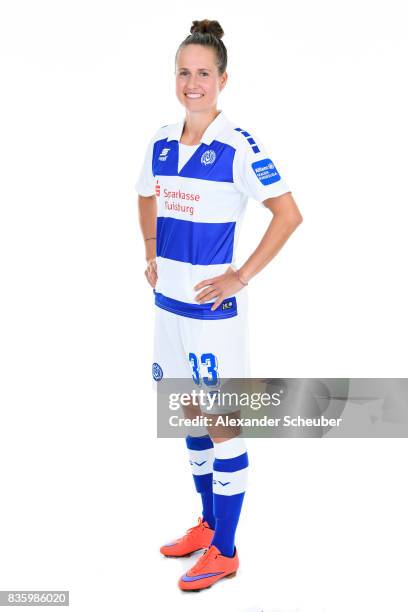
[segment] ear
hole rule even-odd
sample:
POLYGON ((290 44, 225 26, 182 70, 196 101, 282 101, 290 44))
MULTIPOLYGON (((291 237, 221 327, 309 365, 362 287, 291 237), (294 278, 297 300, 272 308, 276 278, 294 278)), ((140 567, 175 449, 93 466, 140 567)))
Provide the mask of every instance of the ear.
POLYGON ((220 76, 219 85, 220 92, 226 85, 228 79, 228 75, 226 71, 220 76))

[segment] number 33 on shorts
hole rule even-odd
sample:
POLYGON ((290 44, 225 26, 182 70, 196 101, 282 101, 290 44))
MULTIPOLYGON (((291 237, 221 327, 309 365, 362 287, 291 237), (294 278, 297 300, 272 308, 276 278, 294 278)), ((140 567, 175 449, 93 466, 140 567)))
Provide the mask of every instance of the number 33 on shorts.
POLYGON ((216 356, 212 353, 204 353, 199 356, 192 352, 189 352, 189 360, 191 365, 193 381, 197 384, 201 384, 201 380, 206 386, 213 386, 217 384, 219 378, 218 373, 218 362, 216 356), (203 375, 205 371, 207 375, 203 375))

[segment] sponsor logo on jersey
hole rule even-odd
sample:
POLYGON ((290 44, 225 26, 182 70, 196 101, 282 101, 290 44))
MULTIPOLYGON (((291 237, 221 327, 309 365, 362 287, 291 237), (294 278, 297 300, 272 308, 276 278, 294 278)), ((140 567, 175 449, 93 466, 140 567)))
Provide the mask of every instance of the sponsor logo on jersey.
POLYGON ((160 154, 158 158, 161 161, 166 161, 168 153, 169 153, 170 149, 171 148, 163 148, 163 149, 160 154))
POLYGON ((179 190, 175 191, 170 190, 165 187, 163 190, 164 205, 165 209, 178 212, 189 214, 190 216, 194 214, 195 210, 192 204, 200 200, 200 194, 194 193, 190 193, 179 190))
POLYGON ((152 373, 154 380, 159 381, 163 378, 163 371, 161 367, 158 363, 157 364, 156 362, 152 364, 152 373))
POLYGON ((181 204, 178 202, 170 202, 166 200, 165 203, 165 209, 189 214, 189 215, 193 215, 194 213, 194 207, 190 205, 185 205, 181 204))
POLYGON ((280 180, 280 176, 271 159, 267 159, 259 160, 251 164, 256 176, 263 185, 268 185, 280 180))
POLYGON ((181 191, 180 189, 176 191, 172 191, 166 188, 164 188, 164 190, 163 194, 165 198, 169 198, 173 199, 193 201, 199 201, 200 199, 200 195, 196 193, 189 193, 181 191))
POLYGON ((155 190, 156 196, 160 196, 161 190, 161 188, 158 180, 156 181, 155 190))
POLYGON ((201 157, 201 163, 205 165, 210 165, 214 163, 216 158, 216 154, 214 150, 210 149, 206 151, 205 151, 201 157))

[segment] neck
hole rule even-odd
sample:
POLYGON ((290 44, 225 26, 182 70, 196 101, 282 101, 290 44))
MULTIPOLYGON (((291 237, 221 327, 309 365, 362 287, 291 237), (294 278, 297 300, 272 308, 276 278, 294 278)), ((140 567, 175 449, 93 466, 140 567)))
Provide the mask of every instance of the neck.
POLYGON ((222 111, 213 108, 208 111, 192 112, 187 110, 185 120, 184 127, 181 139, 185 144, 198 144, 202 136, 207 128, 218 115, 222 111))

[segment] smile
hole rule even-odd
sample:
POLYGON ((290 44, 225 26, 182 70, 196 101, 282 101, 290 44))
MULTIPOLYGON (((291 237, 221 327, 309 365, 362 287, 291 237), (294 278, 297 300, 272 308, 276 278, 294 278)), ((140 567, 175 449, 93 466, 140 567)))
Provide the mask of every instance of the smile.
POLYGON ((205 94, 197 93, 186 93, 185 96, 192 99, 196 99, 201 97, 205 94))

